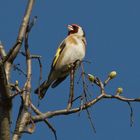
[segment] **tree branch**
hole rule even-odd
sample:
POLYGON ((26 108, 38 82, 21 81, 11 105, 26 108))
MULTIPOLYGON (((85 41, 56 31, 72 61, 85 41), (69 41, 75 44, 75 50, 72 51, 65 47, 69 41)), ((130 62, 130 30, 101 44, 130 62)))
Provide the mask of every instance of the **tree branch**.
POLYGON ((41 115, 37 115, 32 117, 32 119, 36 122, 43 121, 45 120, 43 119, 50 118, 61 115, 67 115, 79 112, 80 110, 81 112, 81 107, 83 111, 84 110, 92 106, 96 103, 100 101, 102 99, 106 99, 104 98, 109 99, 115 99, 120 100, 126 102, 140 102, 140 98, 130 99, 132 98, 126 98, 121 96, 102 94, 100 95, 96 98, 90 101, 79 107, 68 110, 66 109, 61 110, 51 111, 44 113, 41 115))
MULTIPOLYGON (((55 137, 55 140, 57 140, 57 138, 56 131, 53 127, 46 118, 45 120, 44 118, 44 121, 51 130, 53 133, 55 137)), ((41 113, 31 102, 31 107, 34 112, 38 115, 42 115, 42 111, 41 113)))
POLYGON ((75 108, 69 110, 65 109, 53 111, 51 111, 44 113, 41 115, 37 115, 32 117, 32 118, 35 122, 42 121, 47 118, 51 118, 55 116, 63 115, 67 115, 79 112, 80 110, 81 112, 81 107, 83 111, 84 110, 89 107, 90 107, 103 98, 104 95, 101 95, 99 96, 95 99, 94 99, 91 101, 87 103, 86 103, 83 105, 79 107, 75 108))
POLYGON ((68 103, 67 108, 68 111, 72 106, 72 102, 74 97, 74 77, 75 69, 74 64, 71 64, 70 73, 70 91, 68 103))
POLYGON ((2 44, 0 40, 0 60, 4 58, 6 56, 6 52, 5 52, 3 44, 2 44))
POLYGON ((6 57, 3 62, 5 63, 6 73, 8 81, 9 81, 10 77, 10 74, 11 66, 14 60, 18 54, 22 44, 26 30, 28 24, 32 9, 33 5, 35 1, 36 0, 28 0, 28 2, 24 17, 20 27, 16 43, 15 44, 13 47, 8 53, 6 57))
POLYGON ((33 116, 32 118, 34 121, 35 122, 43 121, 43 120, 47 118, 51 118, 59 115, 67 115, 79 112, 82 110, 88 109, 88 108, 92 106, 96 103, 103 99, 115 99, 125 102, 140 102, 140 98, 134 98, 136 99, 130 98, 126 98, 122 96, 119 95, 121 94, 116 93, 116 95, 112 95, 106 94, 104 87, 105 89, 105 87, 103 83, 99 78, 95 78, 94 81, 94 82, 98 87, 99 85, 100 91, 100 95, 90 101, 85 100, 87 101, 79 107, 68 110, 67 109, 52 111, 47 112, 40 115, 33 116))
POLYGON ((4 64, 3 65, 2 61, 0 61, 0 139, 3 140, 10 140, 10 116, 11 118, 10 114, 12 105, 12 102, 10 96, 10 92, 6 76, 4 64))
MULTIPOLYGON (((22 133, 32 133, 34 130, 34 123, 32 128, 27 128, 28 125, 31 119, 29 111, 30 105, 30 101, 31 85, 31 59, 29 49, 28 42, 29 28, 29 24, 26 29, 25 36, 25 53, 26 57, 27 71, 26 69, 27 73, 27 78, 26 83, 25 83, 23 92, 22 97, 22 101, 21 105, 20 110, 17 121, 15 131, 13 136, 13 140, 19 140, 22 135, 22 133)), ((31 3, 31 0, 30 1, 31 3)))

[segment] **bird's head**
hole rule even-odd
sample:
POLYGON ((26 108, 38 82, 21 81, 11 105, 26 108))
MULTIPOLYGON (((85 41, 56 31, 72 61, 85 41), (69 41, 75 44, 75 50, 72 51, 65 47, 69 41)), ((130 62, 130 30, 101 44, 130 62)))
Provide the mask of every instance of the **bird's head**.
POLYGON ((70 24, 72 25, 68 25, 68 35, 75 34, 81 36, 85 36, 85 34, 82 28, 83 27, 78 26, 80 25, 74 24, 70 24))

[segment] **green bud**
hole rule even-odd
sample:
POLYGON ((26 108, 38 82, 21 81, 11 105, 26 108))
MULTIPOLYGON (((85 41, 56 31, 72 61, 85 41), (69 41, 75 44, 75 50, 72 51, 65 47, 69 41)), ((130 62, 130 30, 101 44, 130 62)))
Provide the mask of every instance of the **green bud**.
POLYGON ((110 72, 111 73, 107 76, 111 79, 112 79, 116 77, 117 73, 116 71, 114 71, 110 72))
POLYGON ((19 83, 17 79, 15 82, 15 86, 18 86, 19 83))
POLYGON ((88 77, 89 81, 93 83, 95 79, 95 77, 93 75, 89 74, 88 73, 88 77))
POLYGON ((123 88, 119 87, 117 90, 117 94, 121 94, 123 92, 123 88))

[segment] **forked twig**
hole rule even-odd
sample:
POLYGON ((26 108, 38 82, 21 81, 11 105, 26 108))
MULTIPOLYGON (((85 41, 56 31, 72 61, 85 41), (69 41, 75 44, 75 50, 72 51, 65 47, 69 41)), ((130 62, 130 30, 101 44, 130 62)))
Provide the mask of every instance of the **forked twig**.
MULTIPOLYGON (((51 130, 53 133, 55 137, 55 140, 57 140, 57 136, 55 128, 51 125, 47 119, 44 119, 44 121, 51 130)), ((31 107, 32 109, 37 115, 41 115, 43 113, 38 110, 40 109, 38 109, 31 103, 31 107)))

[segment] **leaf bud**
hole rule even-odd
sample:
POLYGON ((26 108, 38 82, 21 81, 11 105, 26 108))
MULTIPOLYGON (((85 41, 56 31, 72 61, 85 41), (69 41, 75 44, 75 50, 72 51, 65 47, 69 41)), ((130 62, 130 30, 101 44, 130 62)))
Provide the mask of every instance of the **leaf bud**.
POLYGON ((114 71, 110 72, 111 73, 107 76, 111 79, 112 79, 116 77, 117 73, 116 71, 114 71))

